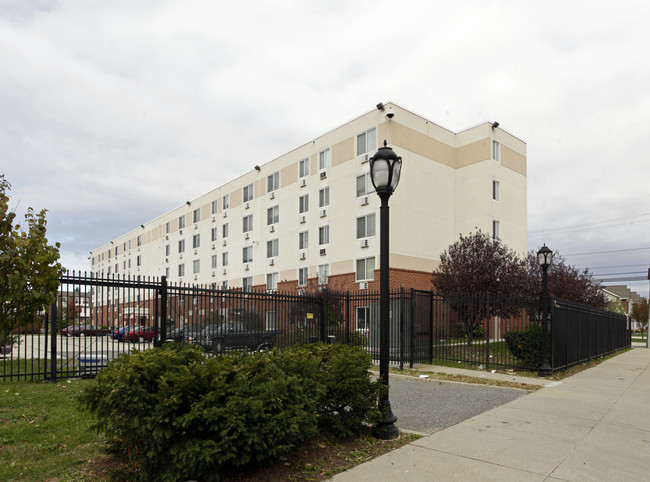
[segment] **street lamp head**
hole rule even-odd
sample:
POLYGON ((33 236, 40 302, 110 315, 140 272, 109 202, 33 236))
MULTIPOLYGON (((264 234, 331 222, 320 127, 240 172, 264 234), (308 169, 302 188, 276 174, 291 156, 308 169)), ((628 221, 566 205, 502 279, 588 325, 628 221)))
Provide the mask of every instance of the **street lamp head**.
POLYGON ((384 140, 384 146, 380 148, 370 160, 370 169, 371 179, 376 191, 379 195, 387 193, 392 194, 399 183, 402 160, 387 144, 384 140))
POLYGON ((537 254, 537 259, 540 266, 544 269, 548 268, 551 264, 553 255, 552 251, 544 244, 540 249, 537 254))

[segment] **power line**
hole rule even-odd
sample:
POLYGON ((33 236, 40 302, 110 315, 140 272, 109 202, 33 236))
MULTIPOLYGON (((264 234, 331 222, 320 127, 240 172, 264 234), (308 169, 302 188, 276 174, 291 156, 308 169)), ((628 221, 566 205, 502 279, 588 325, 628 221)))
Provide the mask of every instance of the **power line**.
POLYGON ((561 227, 527 232, 529 236, 543 234, 560 234, 564 232, 568 232, 605 227, 610 227, 633 224, 640 222, 648 222, 650 219, 641 221, 620 222, 622 221, 642 218, 650 215, 650 212, 638 215, 614 219, 608 221, 604 221, 561 227))
POLYGON ((595 267, 575 268, 578 269, 584 269, 586 268, 591 270, 600 269, 611 269, 616 268, 637 267, 644 267, 650 266, 647 264, 636 264, 632 265, 623 265, 605 266, 595 267))
POLYGON ((603 276, 625 275, 633 275, 631 274, 637 275, 644 274, 644 272, 642 271, 637 271, 635 272, 627 272, 611 273, 593 274, 591 275, 595 277, 598 276, 602 277, 603 276))
POLYGON ((565 257, 571 256, 588 255, 601 254, 621 252, 628 252, 633 251, 646 250, 650 249, 650 247, 643 247, 639 248, 630 248, 626 249, 614 250, 595 252, 581 253, 561 254, 565 257))

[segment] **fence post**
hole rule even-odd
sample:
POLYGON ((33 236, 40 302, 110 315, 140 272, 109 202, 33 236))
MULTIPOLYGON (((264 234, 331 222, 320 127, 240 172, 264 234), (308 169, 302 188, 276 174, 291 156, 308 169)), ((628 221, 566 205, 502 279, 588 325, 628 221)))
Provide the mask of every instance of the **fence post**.
POLYGON ((346 293, 346 310, 345 308, 346 316, 346 340, 345 342, 349 347, 350 343, 350 335, 351 329, 350 322, 351 318, 350 313, 350 293, 348 290, 346 293))
POLYGON ((167 280, 166 276, 161 276, 161 286, 159 291, 160 295, 160 338, 161 339, 157 340, 158 346, 162 346, 165 341, 167 337, 167 320, 168 316, 167 313, 168 291, 167 280))
POLYGON ((57 369, 56 365, 57 361, 57 342, 56 338, 57 330, 57 312, 56 303, 52 303, 50 306, 51 340, 50 338, 51 348, 50 371, 50 383, 57 383, 57 369))
POLYGON ((404 300, 403 298, 404 288, 400 287, 399 310, 391 309, 392 317, 394 321, 396 316, 399 316, 399 357, 400 358, 399 365, 399 369, 403 371, 404 365, 404 348, 405 326, 405 320, 403 314, 403 310, 404 300))
POLYGON ((415 292, 414 288, 411 288, 410 297, 411 295, 410 306, 410 344, 409 348, 410 352, 409 361, 409 368, 412 369, 414 365, 415 339, 415 292))
POLYGON ((429 299, 429 308, 430 306, 429 315, 429 364, 433 365, 433 354, 434 332, 433 334, 434 326, 434 293, 431 289, 429 299))
POLYGON ((327 342, 327 325, 328 319, 327 321, 328 305, 328 292, 327 288, 323 288, 322 292, 321 305, 321 324, 320 329, 321 340, 322 344, 327 342))
POLYGON ((491 318, 490 301, 490 296, 488 292, 486 295, 487 321, 486 332, 486 363, 485 365, 487 371, 490 367, 490 322, 491 318))

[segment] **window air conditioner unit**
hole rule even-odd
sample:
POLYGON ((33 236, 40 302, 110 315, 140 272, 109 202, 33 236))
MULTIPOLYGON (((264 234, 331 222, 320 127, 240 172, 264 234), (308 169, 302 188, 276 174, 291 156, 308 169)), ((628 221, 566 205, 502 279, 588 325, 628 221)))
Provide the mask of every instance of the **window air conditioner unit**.
POLYGON ((269 198, 270 200, 275 199, 275 193, 273 190, 271 193, 270 191, 269 198))
POLYGON ((368 196, 364 196, 361 200, 361 205, 363 205, 364 206, 369 204, 369 201, 368 196))
POLYGON ((249 264, 245 264, 245 271, 248 271, 249 269, 249 264))
POLYGON ((212 247, 213 250, 216 249, 216 243, 214 243, 213 242, 212 247))
POLYGON ((247 202, 245 204, 245 209, 249 209, 250 208, 250 204, 251 203, 247 202))
POLYGON ((306 223, 306 215, 305 217, 304 215, 299 217, 299 222, 302 224, 306 223))
POLYGON ((224 211, 223 214, 223 218, 227 218, 227 211, 224 211))
POLYGON ((183 234, 183 230, 181 229, 179 229, 179 234, 182 235, 183 234))
POLYGON ((169 235, 165 235, 165 239, 168 240, 169 239, 169 235))
POLYGON ((249 238, 250 237, 248 232, 246 233, 245 234, 245 239, 248 240, 249 238))
POLYGON ((198 279, 198 275, 195 274, 194 276, 194 280, 197 280, 198 279))
POLYGON ((274 260, 273 258, 269 260, 269 266, 274 266, 275 262, 274 264, 274 260))
POLYGON ((197 255, 198 253, 198 249, 194 249, 194 254, 197 255))
POLYGON ((369 160, 369 156, 367 153, 360 156, 360 160, 362 164, 368 162, 369 160))
POLYGON ((306 187, 306 179, 301 179, 300 182, 300 187, 306 187))
POLYGON ((327 177, 327 173, 326 171, 322 171, 321 173, 320 171, 320 179, 326 179, 327 177))
POLYGON ((320 255, 322 256, 326 255, 326 250, 325 248, 321 248, 320 251, 320 255))
POLYGON ((306 258, 306 254, 305 252, 301 252, 300 255, 300 260, 305 260, 306 258))
POLYGON ((183 259, 183 254, 181 254, 183 253, 179 254, 179 259, 183 259))
POLYGON ((271 232, 271 233, 275 232, 275 227, 274 225, 270 225, 269 228, 269 232, 271 232))
POLYGON ((195 229, 198 229, 198 223, 195 223, 194 226, 195 229))
POLYGON ((320 212, 320 217, 323 218, 321 217, 326 217, 327 215, 327 211, 326 209, 322 209, 320 212))
POLYGON ((216 215, 213 215, 212 218, 212 222, 216 222, 216 215))
POLYGON ((223 275, 227 275, 227 269, 224 268, 223 271, 223 275))
POLYGON ((212 270, 212 274, 211 272, 212 277, 215 277, 216 275, 216 270, 212 270))
POLYGON ((362 282, 360 282, 359 289, 362 290, 367 290, 368 288, 368 282, 366 281, 362 282))
POLYGON ((365 248, 369 247, 369 243, 368 239, 365 239, 361 241, 361 248, 365 248))

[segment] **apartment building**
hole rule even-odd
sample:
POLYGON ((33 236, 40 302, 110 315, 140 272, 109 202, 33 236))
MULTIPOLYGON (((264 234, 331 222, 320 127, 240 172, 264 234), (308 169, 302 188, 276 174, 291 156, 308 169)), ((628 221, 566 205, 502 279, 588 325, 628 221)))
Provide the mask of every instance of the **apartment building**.
POLYGON ((322 285, 337 290, 379 289, 379 197, 373 192, 368 160, 385 140, 403 160, 400 183, 390 201, 390 251, 391 287, 431 289, 432 274, 439 262, 439 255, 460 236, 481 228, 520 253, 526 252, 526 144, 494 123, 485 122, 456 134, 393 103, 382 104, 349 122, 174 209, 91 251, 91 272, 96 276, 167 276, 169 281, 228 288, 276 290, 315 289, 322 285))

